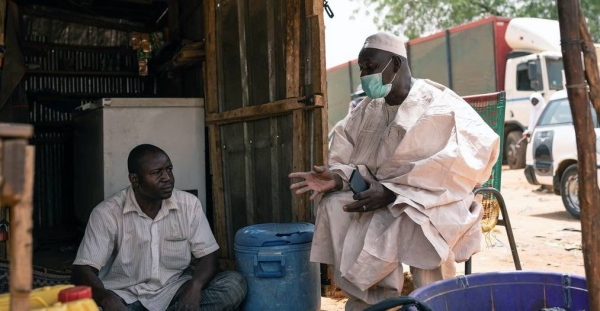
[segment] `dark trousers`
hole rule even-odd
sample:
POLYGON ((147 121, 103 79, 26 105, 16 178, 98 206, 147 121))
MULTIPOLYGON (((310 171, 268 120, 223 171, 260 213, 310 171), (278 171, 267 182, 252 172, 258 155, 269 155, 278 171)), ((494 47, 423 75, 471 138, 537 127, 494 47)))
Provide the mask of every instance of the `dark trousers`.
MULTIPOLYGON (((215 276, 204 290, 202 290, 201 302, 199 311, 230 311, 237 310, 245 298, 247 290, 245 278, 240 273, 232 271, 225 271, 219 273, 215 276)), ((179 290, 171 301, 167 311, 176 311, 178 307, 179 296, 181 290, 188 283, 185 283, 179 290)), ((148 311, 138 300, 134 303, 127 305, 129 311, 148 311)))

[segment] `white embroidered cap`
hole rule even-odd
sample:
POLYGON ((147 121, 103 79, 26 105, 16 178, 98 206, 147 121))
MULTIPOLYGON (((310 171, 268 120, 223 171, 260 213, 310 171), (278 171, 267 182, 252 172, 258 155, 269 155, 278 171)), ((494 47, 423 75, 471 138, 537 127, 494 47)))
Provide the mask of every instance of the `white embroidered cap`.
POLYGON ((407 53, 405 45, 404 40, 397 36, 387 32, 380 32, 375 34, 368 37, 365 41, 363 48, 373 48, 382 50, 390 52, 407 58, 407 53))

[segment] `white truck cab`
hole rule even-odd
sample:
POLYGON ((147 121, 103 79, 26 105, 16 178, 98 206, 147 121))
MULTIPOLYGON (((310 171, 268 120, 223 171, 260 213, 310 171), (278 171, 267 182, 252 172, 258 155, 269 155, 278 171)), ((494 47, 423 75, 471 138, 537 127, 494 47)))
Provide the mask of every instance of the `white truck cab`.
POLYGON ((505 40, 512 50, 509 54, 505 70, 506 111, 505 118, 505 139, 506 160, 511 168, 523 168, 525 164, 525 143, 520 149, 517 145, 522 136, 523 131, 527 129, 531 107, 529 97, 534 92, 540 92, 547 102, 555 92, 563 89, 564 82, 563 65, 560 44, 560 36, 559 25, 557 21, 534 18, 515 18, 510 21, 505 34, 505 40))

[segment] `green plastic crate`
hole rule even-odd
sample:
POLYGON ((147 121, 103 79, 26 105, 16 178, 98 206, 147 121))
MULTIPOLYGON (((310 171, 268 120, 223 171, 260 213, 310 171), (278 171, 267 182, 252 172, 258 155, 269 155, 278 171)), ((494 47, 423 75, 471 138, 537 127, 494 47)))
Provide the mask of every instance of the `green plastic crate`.
POLYGON ((500 136, 500 151, 498 159, 493 168, 491 178, 482 187, 492 187, 500 191, 501 184, 502 162, 502 158, 504 143, 504 124, 506 99, 504 90, 501 92, 477 95, 463 97, 463 99, 473 107, 487 124, 500 136))

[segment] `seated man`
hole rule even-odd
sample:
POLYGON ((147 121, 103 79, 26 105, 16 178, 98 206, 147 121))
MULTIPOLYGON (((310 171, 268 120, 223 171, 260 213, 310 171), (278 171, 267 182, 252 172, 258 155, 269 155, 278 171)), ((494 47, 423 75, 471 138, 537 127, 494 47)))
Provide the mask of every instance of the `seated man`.
POLYGON ((235 310, 246 296, 246 282, 242 275, 233 271, 217 273, 218 265, 217 251, 218 247, 198 199, 193 195, 174 189, 173 167, 167 154, 156 146, 146 144, 135 147, 129 154, 128 163, 130 186, 96 206, 92 212, 73 267, 72 280, 74 284, 92 286, 94 300, 104 310, 235 310), (192 273, 188 268, 192 255, 197 260, 192 273))
POLYGON ((362 85, 367 97, 334 128, 327 167, 315 167, 313 171, 292 173, 289 177, 301 179, 290 187, 300 194, 312 191, 311 199, 317 198, 320 193, 324 194, 316 212, 316 225, 311 252, 311 260, 332 265, 335 283, 350 296, 346 310, 361 310, 386 298, 399 295, 403 285, 402 263, 410 266, 415 286, 419 287, 455 275, 455 261, 465 261, 480 249, 481 235, 480 223, 482 206, 474 201, 473 189, 487 180, 499 154, 499 137, 464 100, 449 89, 431 81, 411 78, 404 41, 389 33, 378 33, 367 38, 358 58, 362 85), (369 186, 365 191, 355 195, 350 191, 349 180, 354 169, 359 170, 369 186))

